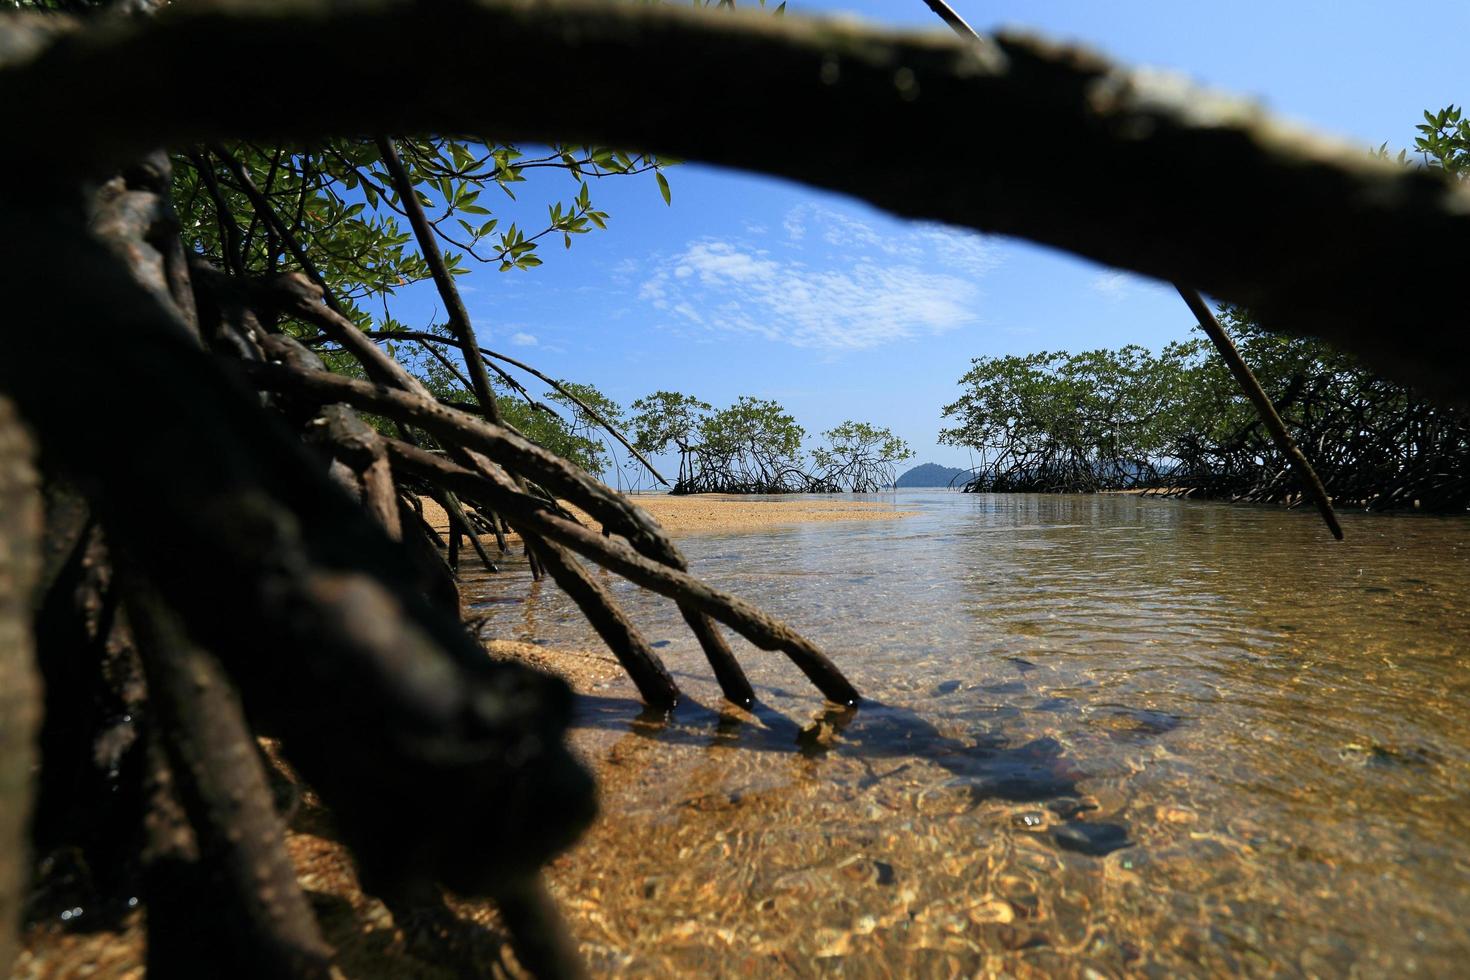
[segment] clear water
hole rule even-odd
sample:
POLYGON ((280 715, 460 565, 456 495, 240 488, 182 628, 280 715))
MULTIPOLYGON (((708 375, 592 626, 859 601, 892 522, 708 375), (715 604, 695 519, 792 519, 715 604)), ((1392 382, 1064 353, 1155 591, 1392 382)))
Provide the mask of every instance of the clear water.
MULTIPOLYGON (((1225 974, 1333 976, 1465 975, 1470 944, 1470 519, 1344 514, 1347 541, 1333 543, 1314 514, 1128 497, 979 496, 917 491, 879 498, 920 514, 899 520, 831 523, 681 540, 694 572, 784 618, 824 646, 870 700, 855 712, 828 710, 789 662, 736 641, 763 702, 753 716, 722 705, 699 652, 670 602, 608 580, 691 697, 670 719, 645 717, 621 677, 582 702, 575 741, 601 772, 604 816, 550 877, 594 970, 652 974, 835 974, 856 976, 1225 974)), ((510 568, 469 594, 492 635, 589 650, 597 641, 555 588, 530 589, 523 568, 510 568)))

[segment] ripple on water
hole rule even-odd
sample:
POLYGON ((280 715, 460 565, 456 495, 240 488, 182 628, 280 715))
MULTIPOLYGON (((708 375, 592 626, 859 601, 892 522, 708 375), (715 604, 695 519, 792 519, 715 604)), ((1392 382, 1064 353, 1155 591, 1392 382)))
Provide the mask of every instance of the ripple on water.
MULTIPOLYGON (((1311 514, 1121 497, 997 497, 905 492, 898 504, 920 514, 900 522, 846 522, 682 541, 694 571, 785 618, 820 641, 872 701, 857 712, 825 708, 777 656, 739 646, 763 702, 754 713, 698 707, 720 704, 706 667, 672 605, 612 579, 608 582, 696 701, 666 719, 642 718, 626 683, 580 709, 576 740, 600 770, 605 816, 550 877, 593 968, 648 973, 927 975, 984 971, 1041 974, 1457 974, 1470 942, 1470 684, 1463 677, 1470 636, 1470 523, 1463 519, 1343 515, 1347 541, 1332 543, 1311 514)), ((585 648, 597 640, 555 589, 528 593, 526 581, 511 573, 475 586, 491 635, 585 648)))

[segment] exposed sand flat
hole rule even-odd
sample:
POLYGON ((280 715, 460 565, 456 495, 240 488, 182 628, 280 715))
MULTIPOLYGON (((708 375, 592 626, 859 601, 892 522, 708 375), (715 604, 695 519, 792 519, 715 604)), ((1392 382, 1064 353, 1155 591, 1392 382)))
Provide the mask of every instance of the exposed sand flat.
POLYGON ((883 502, 834 499, 817 496, 793 495, 776 499, 721 495, 672 496, 661 494, 643 494, 632 497, 638 505, 649 511, 669 532, 678 533, 739 531, 810 522, 854 520, 892 519, 911 515, 916 512, 899 510, 895 505, 883 502))
MULTIPOLYGON (((898 509, 895 505, 879 501, 860 501, 801 495, 756 498, 733 495, 705 495, 673 496, 662 494, 639 494, 632 497, 638 505, 650 513, 665 529, 674 534, 735 532, 812 522, 855 520, 896 519, 916 513, 898 509)), ((448 522, 442 509, 433 501, 424 499, 425 518, 439 531, 447 530, 448 522)), ((579 513, 585 523, 595 523, 579 513)))
POLYGON ((608 681, 624 676, 624 670, 607 649, 587 650, 553 649, 522 641, 499 639, 486 639, 482 643, 492 659, 515 662, 561 676, 578 694, 589 694, 608 681))
MULTIPOLYGON (((315 793, 306 788, 286 834, 286 844, 302 886, 312 898, 324 936, 337 951, 335 975, 368 978, 388 976, 433 980, 454 977, 454 964, 439 951, 427 959, 409 940, 380 901, 362 891, 351 857, 315 793)), ((635 499, 674 535, 750 531, 817 521, 893 519, 914 514, 887 503, 798 496, 759 499, 718 495, 678 497, 648 494, 635 499)), ((85 975, 112 980, 134 980, 142 975, 146 942, 142 915, 134 912, 115 929, 67 933, 47 923, 30 927, 13 976, 27 980, 50 980, 85 975)), ((516 662, 562 676, 579 695, 605 695, 610 684, 625 698, 634 694, 622 668, 606 648, 554 649, 516 640, 486 639, 483 644, 491 658, 516 662)), ((615 738, 609 747, 606 732, 587 725, 569 731, 568 744, 595 775, 605 799, 643 780, 664 756, 661 745, 641 737, 615 738)), ((600 891, 583 886, 578 868, 596 844, 590 835, 573 851, 554 860, 546 876, 572 921, 602 907, 600 891)), ((457 939, 480 964, 513 962, 495 906, 488 901, 452 899, 450 904, 461 917, 486 931, 457 939)), ((448 531, 447 515, 434 501, 423 499, 424 517, 437 531, 448 531)), ((262 740, 269 755, 287 773, 272 741, 262 740)), ((516 967, 492 975, 524 976, 516 967)))

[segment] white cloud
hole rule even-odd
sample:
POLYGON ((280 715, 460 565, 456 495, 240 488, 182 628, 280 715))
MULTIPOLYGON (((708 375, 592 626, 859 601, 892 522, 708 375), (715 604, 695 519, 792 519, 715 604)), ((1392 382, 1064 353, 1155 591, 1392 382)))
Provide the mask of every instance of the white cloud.
POLYGON ((798 207, 789 212, 782 223, 789 239, 793 241, 799 241, 804 238, 806 229, 801 219, 802 208, 798 207))
POLYGON ((509 340, 512 345, 524 347, 533 347, 538 345, 538 338, 534 335, 523 332, 516 332, 510 336, 509 340))
POLYGON ((1108 299, 1116 301, 1124 298, 1129 289, 1131 277, 1126 273, 1114 271, 1098 275, 1091 282, 1091 288, 1108 299))
POLYGON ((789 212, 783 224, 787 240, 765 249, 740 241, 709 238, 692 242, 677 254, 652 264, 656 270, 641 285, 639 297, 664 313, 676 324, 708 330, 743 332, 802 347, 835 350, 867 349, 894 341, 939 333, 979 323, 980 290, 975 280, 995 265, 994 248, 982 237, 936 225, 887 223, 881 228, 847 213, 821 206, 803 205, 789 212))
POLYGON ((1128 299, 1140 293, 1157 291, 1165 288, 1162 284, 1154 280, 1121 271, 1114 270, 1102 273, 1093 278, 1090 284, 1091 288, 1109 301, 1118 302, 1128 299))

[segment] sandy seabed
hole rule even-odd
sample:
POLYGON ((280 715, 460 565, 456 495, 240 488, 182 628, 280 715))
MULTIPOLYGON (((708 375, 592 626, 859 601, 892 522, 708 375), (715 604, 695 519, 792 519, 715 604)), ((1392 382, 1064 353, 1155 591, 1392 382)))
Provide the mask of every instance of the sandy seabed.
MULTIPOLYGON (((837 499, 832 497, 801 495, 746 497, 735 495, 704 494, 680 496, 661 494, 638 494, 629 496, 675 538, 698 534, 740 533, 814 522, 865 520, 895 520, 915 514, 882 501, 837 499)), ((522 662, 562 677, 580 694, 588 694, 622 673, 622 669, 607 650, 552 650, 532 643, 510 640, 487 639, 484 644, 493 658, 522 662)), ((425 520, 441 534, 448 531, 448 517, 433 500, 423 499, 425 520)), ((597 524, 586 515, 573 509, 574 515, 585 524, 597 524)), ((493 545, 493 536, 482 536, 483 543, 493 545)))
MULTIPOLYGON (((338 840, 330 817, 309 790, 305 790, 287 831, 287 843, 301 883, 321 923, 326 940, 338 950, 334 977, 454 978, 463 975, 463 969, 435 955, 424 956, 414 939, 399 930, 382 904, 361 890, 348 852, 338 840)), ((898 519, 913 514, 890 503, 803 496, 749 498, 740 496, 639 494, 632 497, 674 537, 710 533, 737 533, 813 522, 898 519)), ((126 916, 118 929, 76 930, 54 923, 33 923, 26 931, 12 977, 28 980, 81 977, 138 979, 144 975, 145 909, 126 916)), ((562 676, 579 693, 588 693, 622 674, 620 666, 606 650, 552 650, 519 641, 489 640, 485 644, 490 657, 519 662, 562 676)), ((468 927, 465 935, 446 940, 484 976, 524 976, 508 947, 492 902, 450 900, 468 927)), ((603 787, 635 777, 638 766, 575 745, 575 749, 603 787)), ((448 530, 448 518, 435 502, 424 499, 424 519, 440 533, 448 530)), ((266 751, 289 773, 270 742, 266 751)), ((585 523, 596 524, 583 514, 575 515, 585 523)), ((575 854, 558 859, 560 864, 575 859, 575 854)), ((574 918, 580 910, 571 908, 564 910, 574 918)))

